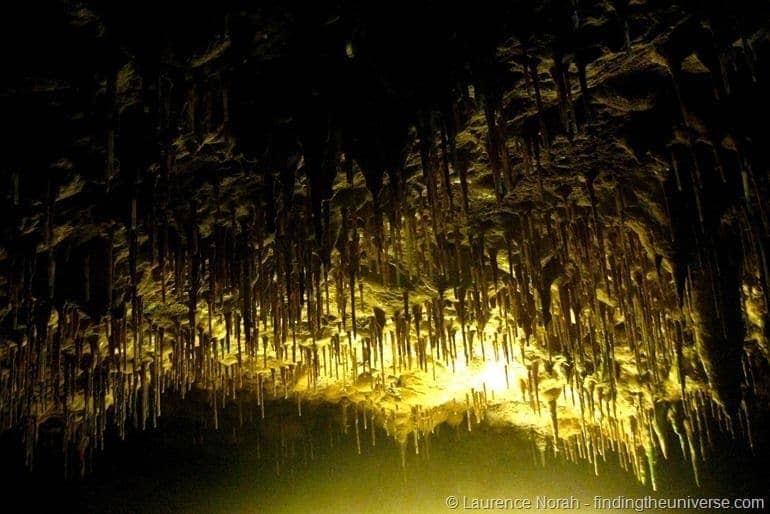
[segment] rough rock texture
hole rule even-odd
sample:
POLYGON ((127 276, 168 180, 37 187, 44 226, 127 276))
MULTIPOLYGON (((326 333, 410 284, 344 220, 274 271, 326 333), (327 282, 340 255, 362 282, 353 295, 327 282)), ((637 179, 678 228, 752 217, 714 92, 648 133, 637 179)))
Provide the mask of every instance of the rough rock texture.
POLYGON ((542 445, 593 460, 610 445, 642 480, 650 475, 677 435, 695 467, 708 430, 719 427, 739 433, 752 445, 767 414, 768 356, 768 79, 770 9, 762 2, 523 0, 458 6, 435 2, 359 6, 354 2, 181 3, 65 1, 14 7, 2 46, 8 53, 0 95, 7 131, 0 160, 4 197, 0 210, 0 421, 2 428, 23 428, 32 465, 35 442, 46 429, 63 431, 63 445, 83 457, 98 445, 107 424, 144 426, 160 416, 163 390, 208 390, 214 425, 221 405, 249 393, 263 406, 273 397, 352 403, 414 448, 439 423, 499 422, 531 429, 542 445))

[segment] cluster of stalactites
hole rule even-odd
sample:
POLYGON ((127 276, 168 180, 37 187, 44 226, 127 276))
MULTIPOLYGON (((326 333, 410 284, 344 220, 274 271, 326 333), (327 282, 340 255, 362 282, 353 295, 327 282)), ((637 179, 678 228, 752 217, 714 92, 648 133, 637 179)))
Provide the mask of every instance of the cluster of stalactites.
MULTIPOLYGON (((43 304, 23 311, 35 316, 22 344, 12 345, 6 354, 1 395, 4 427, 25 425, 31 453, 40 423, 53 418, 63 421, 67 449, 85 453, 102 444, 109 406, 113 408, 112 420, 120 430, 157 423, 162 392, 169 388, 184 393, 195 385, 209 391, 214 427, 220 408, 242 388, 255 389, 262 410, 267 399, 290 396, 303 378, 311 391, 333 380, 352 387, 364 376, 373 376, 372 391, 386 391, 392 378, 418 370, 435 378, 437 362, 447 369, 476 360, 504 362, 507 387, 518 387, 534 412, 551 415, 553 443, 571 453, 593 456, 605 439, 619 445, 624 461, 641 477, 640 450, 651 460, 666 438, 654 435, 666 423, 685 439, 689 454, 703 444, 692 431, 705 424, 683 411, 676 415, 659 414, 655 402, 673 398, 668 383, 674 376, 676 402, 688 407, 699 395, 699 383, 688 389, 684 349, 693 345, 693 330, 686 312, 691 303, 680 309, 673 276, 648 254, 637 235, 622 224, 603 225, 596 210, 566 204, 561 208, 514 217, 500 248, 489 245, 482 233, 464 237, 459 230, 443 238, 419 221, 419 212, 403 215, 400 237, 382 245, 374 240, 370 226, 357 227, 349 211, 342 219, 341 234, 329 268, 297 233, 302 224, 294 220, 291 240, 280 228, 273 242, 265 245, 258 225, 218 225, 209 237, 201 237, 196 224, 188 224, 187 235, 163 226, 151 237, 158 242, 152 264, 162 278, 160 303, 187 305, 187 314, 168 319, 161 305, 149 310, 141 293, 136 225, 127 226, 128 261, 110 264, 112 283, 128 283, 128 295, 111 294, 112 312, 96 324, 70 305, 54 309, 43 304), (581 442, 559 431, 558 405, 571 403, 581 415, 581 442), (377 305, 371 287, 402 291, 400 304, 377 305), (518 362, 528 370, 520 384, 508 384, 508 367, 518 362), (629 395, 636 398, 637 412, 617 414, 617 403, 627 404, 629 395), (399 287, 400 274, 411 283, 412 290, 399 287), (550 377, 558 377, 557 387, 541 385, 550 377)), ((474 391, 468 415, 482 404, 474 391)), ((746 433, 750 423, 744 412, 739 420, 746 433)), ((189 214, 195 221, 194 203, 189 214)))
MULTIPOLYGON (((505 385, 518 388, 533 411, 551 416, 553 447, 595 461, 609 446, 640 477, 653 467, 658 452, 667 455, 665 425, 678 436, 695 469, 704 452, 704 436, 711 425, 702 412, 714 410, 712 418, 731 430, 737 423, 751 440, 748 404, 726 413, 712 407, 711 395, 725 405, 716 364, 712 364, 713 327, 704 325, 703 317, 725 310, 718 257, 712 249, 682 267, 649 250, 639 235, 625 224, 623 187, 616 188, 615 210, 601 212, 591 176, 584 181, 590 207, 577 207, 565 197, 563 205, 510 216, 499 235, 474 229, 467 166, 458 155, 455 140, 461 115, 455 111, 436 120, 426 116, 417 131, 424 197, 410 198, 398 173, 393 173, 393 213, 383 220, 377 199, 359 210, 329 201, 320 242, 313 233, 312 193, 295 197, 295 170, 284 171, 265 196, 278 199, 247 206, 247 217, 220 210, 219 183, 214 186, 213 230, 201 234, 202 216, 213 216, 199 200, 173 203, 169 191, 183 186, 174 172, 171 144, 164 140, 160 170, 145 204, 133 193, 128 223, 115 229, 97 257, 106 263, 106 314, 93 320, 71 305, 51 306, 57 265, 52 241, 54 200, 49 201, 45 235, 49 283, 48 301, 32 299, 29 259, 11 276, 11 310, 25 329, 22 339, 4 348, 0 381, 0 418, 3 428, 24 426, 30 463, 41 423, 58 418, 65 428, 65 448, 83 455, 102 443, 110 406, 118 430, 157 423, 163 390, 185 392, 196 386, 209 392, 214 427, 221 407, 242 388, 255 391, 263 414, 268 399, 289 396, 303 380, 312 391, 332 380, 353 387, 363 374, 373 377, 372 392, 389 390, 392 378, 415 370, 435 379, 437 362, 452 371, 477 359, 505 363, 505 385), (580 415, 580 435, 560 431, 559 405, 571 404, 580 415), (508 368, 517 362, 527 370, 519 384, 509 384, 508 368), (708 391, 698 379, 700 366, 716 390, 708 391), (377 302, 382 289, 402 301, 377 302)), ((767 295, 766 213, 744 152, 737 152, 746 201, 740 217, 743 266, 767 295)), ((487 150, 498 206, 523 178, 515 173, 500 105, 490 93, 482 104, 487 127, 487 150)), ((672 166, 677 192, 688 195, 704 234, 703 177, 723 170, 722 166, 702 166, 687 139, 672 145, 672 166)), ((544 159, 541 150, 550 144, 536 58, 528 58, 525 65, 537 111, 537 130, 528 137, 521 159, 543 189, 544 159)), ((567 65, 557 54, 551 72, 558 92, 561 127, 570 136, 579 130, 567 65)), ((481 419, 487 397, 474 390, 466 399, 466 419, 481 419)), ((108 128, 105 173, 108 182, 114 174, 114 129, 108 128)), ((740 383, 752 387, 752 365, 739 348, 740 383)), ((579 87, 589 120, 585 66, 578 61, 579 87)), ((83 260, 83 277, 90 277, 95 254, 83 260)), ((95 287, 85 280, 85 301, 95 287)))

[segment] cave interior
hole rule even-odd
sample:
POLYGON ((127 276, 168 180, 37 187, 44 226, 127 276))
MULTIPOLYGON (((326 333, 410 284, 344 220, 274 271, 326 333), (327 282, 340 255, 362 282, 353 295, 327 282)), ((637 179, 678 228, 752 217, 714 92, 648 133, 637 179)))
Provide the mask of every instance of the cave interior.
POLYGON ((696 487, 714 465, 711 454, 767 455, 770 396, 770 130, 770 4, 753 0, 524 0, 472 2, 241 1, 54 0, 10 3, 5 11, 0 106, 6 128, 0 160, 0 446, 9 457, 3 465, 35 480, 46 466, 57 468, 50 480, 78 481, 100 473, 99 456, 185 417, 209 433, 236 433, 251 426, 278 448, 328 432, 345 435, 357 454, 385 439, 404 455, 424 453, 437 431, 516 430, 542 458, 584 463, 593 471, 610 458, 645 490, 656 491, 677 458, 696 487))

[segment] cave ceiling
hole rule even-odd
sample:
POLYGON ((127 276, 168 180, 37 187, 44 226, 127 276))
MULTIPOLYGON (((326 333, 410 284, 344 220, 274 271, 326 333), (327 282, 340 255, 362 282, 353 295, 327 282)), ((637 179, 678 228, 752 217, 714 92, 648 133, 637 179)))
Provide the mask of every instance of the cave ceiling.
POLYGON ((222 407, 247 394, 264 409, 276 398, 351 405, 403 442, 415 445, 438 424, 488 423, 528 429, 539 442, 591 460, 611 444, 641 480, 654 479, 655 463, 670 452, 664 433, 674 432, 694 463, 707 424, 740 432, 749 445, 768 408, 768 221, 768 7, 763 1, 521 0, 508 2, 191 2, 108 1, 13 3, 1 37, 5 56, 0 98, 6 128, 0 160, 0 429, 21 429, 31 445, 47 427, 64 427, 64 445, 98 447, 105 427, 150 426, 162 413, 164 391, 205 391, 213 425, 222 407))

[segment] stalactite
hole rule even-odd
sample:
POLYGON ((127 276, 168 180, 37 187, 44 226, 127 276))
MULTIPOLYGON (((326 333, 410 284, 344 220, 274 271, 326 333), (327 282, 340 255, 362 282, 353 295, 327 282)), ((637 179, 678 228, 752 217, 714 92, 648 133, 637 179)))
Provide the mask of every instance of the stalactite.
POLYGON ((564 62, 564 57, 560 51, 555 49, 553 59, 554 64, 551 70, 552 77, 557 87, 559 101, 559 105, 561 121, 564 128, 570 138, 574 137, 576 129, 571 100, 571 96, 567 81, 567 67, 564 62))
MULTIPOLYGON (((539 133, 538 135, 544 146, 548 146, 550 142, 549 136, 545 119, 543 102, 539 77, 538 68, 539 61, 537 57, 533 56, 529 56, 527 60, 527 66, 529 75, 533 85, 537 112, 538 113, 539 133)), ((535 142, 536 148, 540 148, 541 144, 537 142, 535 142)))

